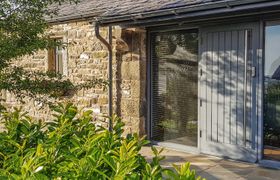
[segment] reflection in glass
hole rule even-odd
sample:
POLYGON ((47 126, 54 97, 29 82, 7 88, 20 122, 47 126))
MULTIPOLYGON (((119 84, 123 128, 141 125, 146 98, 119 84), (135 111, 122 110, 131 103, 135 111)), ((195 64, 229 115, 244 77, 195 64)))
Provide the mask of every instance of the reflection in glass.
POLYGON ((60 74, 63 74, 63 52, 62 39, 56 39, 56 42, 60 43, 56 46, 55 53, 55 71, 60 74))
POLYGON ((273 24, 266 27, 265 54, 265 67, 264 82, 265 86, 264 95, 264 158, 269 159, 276 160, 280 160, 280 43, 279 45, 280 39, 280 25, 273 24))
POLYGON ((153 50, 152 55, 152 64, 153 72, 152 76, 153 80, 152 88, 153 90, 152 94, 153 98, 152 109, 152 140, 159 141, 163 141, 192 146, 197 146, 197 110, 198 60, 198 33, 195 31, 175 31, 171 32, 161 33, 154 34, 152 45, 153 50))

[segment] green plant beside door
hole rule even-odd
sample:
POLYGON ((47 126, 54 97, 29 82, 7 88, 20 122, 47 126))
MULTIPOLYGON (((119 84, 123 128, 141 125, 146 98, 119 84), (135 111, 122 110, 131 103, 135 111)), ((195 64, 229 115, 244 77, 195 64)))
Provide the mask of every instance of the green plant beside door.
POLYGON ((114 124, 112 132, 108 131, 106 127, 98 126, 94 123, 91 111, 79 112, 77 108, 71 104, 65 106, 61 104, 53 108, 54 114, 54 119, 49 122, 36 121, 28 116, 19 109, 15 109, 13 112, 1 111, 1 121, 3 128, 0 134, 0 179, 94 179, 156 179, 167 179, 190 180, 201 179, 196 174, 194 170, 190 170, 190 164, 187 163, 179 167, 174 165, 175 170, 165 169, 160 165, 160 161, 164 159, 160 154, 162 150, 158 150, 152 146, 154 156, 151 162, 147 162, 145 158, 139 153, 142 147, 150 142, 142 138, 135 134, 123 138, 123 131, 124 123, 116 116, 110 117, 114 124))

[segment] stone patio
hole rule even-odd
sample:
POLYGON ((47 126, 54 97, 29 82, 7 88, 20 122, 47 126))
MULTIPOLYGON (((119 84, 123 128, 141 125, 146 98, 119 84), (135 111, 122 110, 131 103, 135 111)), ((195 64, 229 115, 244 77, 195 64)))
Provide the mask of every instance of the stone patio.
MULTIPOLYGON (((264 168, 257 165, 259 164, 254 164, 242 162, 227 160, 221 158, 210 156, 200 155, 181 152, 176 151, 165 148, 162 155, 166 156, 166 159, 162 161, 162 167, 171 167, 173 163, 178 164, 183 163, 187 161, 191 162, 192 168, 196 170, 199 175, 209 180, 214 180, 221 179, 232 180, 230 179, 237 180, 247 179, 250 180, 275 180, 280 179, 280 170, 270 169, 264 168)), ((144 147, 141 151, 142 155, 144 155, 150 161, 152 153, 150 147, 144 147)))

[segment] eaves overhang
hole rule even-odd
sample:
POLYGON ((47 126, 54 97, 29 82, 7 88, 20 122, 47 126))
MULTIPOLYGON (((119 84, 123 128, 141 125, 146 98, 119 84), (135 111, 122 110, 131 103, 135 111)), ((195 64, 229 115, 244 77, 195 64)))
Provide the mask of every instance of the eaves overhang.
POLYGON ((256 15, 271 13, 280 12, 280 1, 258 0, 242 0, 238 1, 225 1, 213 4, 196 6, 176 9, 165 11, 154 12, 149 14, 140 14, 123 17, 100 17, 95 19, 104 26, 111 25, 136 26, 143 26, 148 27, 157 26, 161 24, 178 23, 190 22, 203 21, 228 18, 233 17, 256 15))
POLYGON ((201 4, 192 5, 155 11, 151 11, 142 13, 135 13, 122 15, 112 16, 96 16, 94 12, 86 14, 81 14, 77 16, 69 16, 61 17, 58 19, 54 18, 46 20, 52 24, 58 24, 63 22, 72 21, 87 20, 97 22, 100 26, 117 25, 127 26, 131 27, 136 26, 156 26, 160 24, 169 23, 188 21, 197 21, 206 20, 210 18, 214 19, 217 18, 222 18, 236 16, 252 15, 257 14, 275 12, 280 12, 280 1, 276 0, 225 0, 221 1, 211 1, 201 4))

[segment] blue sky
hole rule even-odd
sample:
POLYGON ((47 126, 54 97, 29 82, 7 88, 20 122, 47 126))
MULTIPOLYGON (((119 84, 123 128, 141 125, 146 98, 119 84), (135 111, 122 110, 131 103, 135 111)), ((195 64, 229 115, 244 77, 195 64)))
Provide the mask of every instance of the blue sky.
POLYGON ((270 26, 266 27, 266 31, 265 50, 265 75, 271 76, 274 72, 280 65, 280 25, 276 25, 274 26, 270 26), (277 60, 278 58, 278 61, 274 61, 277 60))

